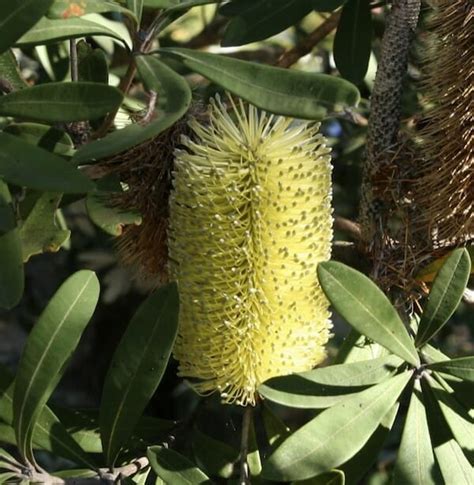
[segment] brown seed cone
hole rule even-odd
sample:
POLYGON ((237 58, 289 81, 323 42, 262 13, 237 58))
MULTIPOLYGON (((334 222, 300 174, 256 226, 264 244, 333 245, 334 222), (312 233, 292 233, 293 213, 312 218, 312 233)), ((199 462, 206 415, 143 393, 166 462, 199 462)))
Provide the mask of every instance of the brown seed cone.
POLYGON ((116 174, 127 187, 123 193, 112 198, 110 202, 115 207, 138 210, 142 216, 142 223, 138 225, 127 225, 117 241, 119 256, 123 263, 135 270, 137 278, 153 285, 163 284, 168 280, 167 267, 168 258, 167 235, 169 208, 168 202, 171 186, 171 172, 173 165, 174 153, 182 134, 188 130, 185 121, 180 121, 156 137, 102 162, 98 168, 104 174, 116 174))
POLYGON ((424 78, 423 86, 427 103, 431 106, 421 123, 421 160, 417 161, 416 182, 413 187, 413 198, 417 207, 417 213, 413 226, 421 239, 434 249, 461 245, 474 240, 474 116, 473 112, 474 90, 474 7, 469 0, 437 0, 431 21, 423 68, 424 78))

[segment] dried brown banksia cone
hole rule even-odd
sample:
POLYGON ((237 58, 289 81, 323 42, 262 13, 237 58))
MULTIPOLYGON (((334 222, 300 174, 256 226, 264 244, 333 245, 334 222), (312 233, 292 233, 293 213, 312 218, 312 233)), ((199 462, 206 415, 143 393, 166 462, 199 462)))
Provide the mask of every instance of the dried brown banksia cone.
POLYGON ((315 124, 293 122, 290 118, 272 116, 231 100, 232 110, 228 113, 226 107, 218 100, 211 103, 209 123, 204 125, 194 120, 189 124, 195 136, 183 139, 184 149, 177 151, 174 172, 173 188, 170 199, 169 248, 171 276, 178 281, 180 296, 180 320, 175 356, 179 361, 180 375, 190 379, 198 392, 206 394, 218 391, 226 403, 255 404, 257 386, 270 377, 308 370, 323 360, 330 329, 328 303, 317 282, 316 269, 318 262, 329 259, 332 239, 330 150, 315 124))
POLYGON ((423 69, 426 98, 430 106, 422 122, 421 141, 421 160, 417 162, 416 179, 413 189, 413 198, 417 207, 417 216, 413 223, 421 238, 434 248, 458 245, 474 240, 474 114, 473 110, 474 94, 474 5, 468 0, 436 0, 431 18, 423 69))

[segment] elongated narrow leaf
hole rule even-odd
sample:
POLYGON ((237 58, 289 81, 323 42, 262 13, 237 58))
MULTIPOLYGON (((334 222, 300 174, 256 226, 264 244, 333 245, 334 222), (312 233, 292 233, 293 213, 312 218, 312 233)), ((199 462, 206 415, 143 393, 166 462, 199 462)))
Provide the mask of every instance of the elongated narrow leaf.
POLYGON ((95 82, 107 84, 109 75, 106 55, 103 50, 98 48, 96 49, 91 48, 85 41, 82 41, 77 44, 78 58, 78 81, 95 82))
POLYGON ((431 392, 437 403, 450 429, 457 441, 466 457, 472 466, 474 466, 474 418, 470 416, 466 409, 456 400, 455 394, 451 388, 446 389, 433 378, 429 375, 427 380, 430 389, 426 389, 426 392, 431 392))
POLYGON ((144 0, 127 0, 127 6, 130 11, 132 11, 137 19, 138 25, 140 24, 142 16, 144 0))
POLYGON ((277 481, 296 480, 303 480, 331 470, 349 459, 360 450, 378 426, 380 422, 397 400, 411 376, 411 372, 406 372, 382 383, 372 387, 326 410, 294 433, 275 450, 264 464, 262 474, 264 478, 277 481))
POLYGON ((228 479, 233 475, 235 466, 238 461, 239 455, 239 451, 234 449, 224 442, 217 440, 200 431, 195 429, 192 436, 192 445, 194 458, 199 467, 211 475, 217 476, 228 479))
POLYGON ((396 310, 380 289, 367 277, 361 273, 341 263, 333 261, 318 264, 318 277, 324 292, 338 313, 354 328, 362 334, 370 338, 413 365, 418 366, 420 362, 416 349, 396 310))
MULTIPOLYGON (((33 438, 33 448, 45 450, 85 466, 94 467, 94 463, 90 460, 84 452, 67 431, 49 407, 45 406, 41 412, 34 429, 33 438)), ((8 375, 4 368, 0 366, 0 442, 3 441, 12 445, 16 445, 15 433, 13 427, 13 400, 14 388, 13 377, 8 375)))
POLYGON ((290 430, 285 424, 274 412, 267 402, 263 400, 262 412, 263 424, 267 438, 268 444, 276 447, 280 442, 288 437, 290 433, 290 430))
POLYGON ((117 108, 121 104, 123 97, 122 93, 116 88, 99 83, 83 82, 73 83, 50 83, 36 86, 0 97, 0 114, 7 116, 19 117, 42 121, 55 122, 65 122, 98 118, 117 108))
POLYGON ((166 368, 177 332, 178 312, 178 296, 176 284, 172 284, 162 288, 153 294, 142 304, 129 325, 115 353, 104 383, 100 415, 100 426, 104 451, 108 464, 112 467, 122 446, 132 433, 142 413, 159 384, 166 368))
POLYGON ((343 77, 356 84, 360 84, 363 80, 367 71, 371 52, 372 30, 372 24, 370 6, 369 0, 349 0, 343 7, 341 16, 334 41, 334 58, 336 66, 343 77))
POLYGON ((448 320, 454 312, 459 304, 468 281, 471 269, 471 264, 469 253, 464 249, 457 249, 451 254, 439 271, 434 281, 426 306, 422 315, 416 339, 416 345, 421 346, 433 337, 443 326, 448 320))
POLYGON ((47 125, 35 123, 12 123, 6 127, 4 131, 20 138, 30 144, 35 145, 50 152, 65 156, 72 156, 74 149, 73 143, 69 135, 65 132, 57 128, 47 125))
POLYGON ((258 107, 273 113, 308 119, 322 119, 330 112, 336 111, 345 107, 356 105, 359 100, 359 93, 356 87, 345 80, 332 76, 285 69, 250 62, 219 55, 178 48, 161 48, 158 53, 177 59, 187 67, 258 107))
POLYGON ((255 0, 232 0, 223 4, 219 9, 219 14, 229 17, 233 17, 244 13, 245 11, 250 9, 255 6, 255 0))
POLYGON ((23 33, 27 31, 39 20, 52 4, 53 0, 10 0, 0 2, 0 55, 13 45, 18 38, 20 38, 23 33))
POLYGON ((345 474, 345 485, 359 485, 361 481, 377 460, 377 457, 385 442, 391 430, 398 412, 399 406, 398 401, 382 419, 379 425, 369 439, 364 445, 352 458, 338 468, 345 474))
POLYGON ((153 470, 165 483, 176 485, 189 485, 210 484, 212 483, 207 476, 190 461, 186 458, 175 451, 159 446, 153 446, 148 449, 147 455, 153 470))
POLYGON ((18 448, 23 457, 33 461, 32 442, 34 428, 46 403, 65 370, 66 365, 77 345, 84 329, 91 317, 97 303, 99 295, 99 284, 97 278, 93 272, 84 270, 76 273, 66 280, 50 301, 30 334, 21 358, 17 373, 13 402, 14 422, 18 448))
POLYGON ((302 408, 322 408, 329 407, 345 399, 369 386, 380 382, 393 374, 402 361, 396 357, 392 356, 347 364, 340 364, 291 375, 272 378, 263 385, 259 387, 259 391, 265 398, 286 406, 302 408))
POLYGON ((95 141, 84 146, 78 151, 73 159, 77 163, 82 163, 103 158, 120 152, 151 139, 171 126, 185 114, 191 104, 191 91, 186 81, 158 59, 148 56, 141 56, 136 59, 139 72, 145 83, 147 90, 158 94, 155 117, 150 123, 145 126, 133 124, 112 133, 100 140, 95 141))
MULTIPOLYGON (((24 276, 22 256, 21 242, 16 224, 11 197, 7 184, 0 178, 0 281, 0 308, 6 309, 10 309, 17 305, 23 295, 24 283, 24 276)), ((0 156, 0 168, 2 163, 1 154, 0 156)))
MULTIPOLYGON (((62 408, 54 407, 53 410, 69 433, 85 452, 90 453, 103 453, 99 427, 99 409, 87 409, 73 410, 62 408)), ((154 444, 158 440, 164 439, 172 428, 176 426, 176 422, 147 416, 143 416, 139 421, 135 427, 134 433, 126 443, 127 448, 131 450, 141 450, 145 451, 147 446, 154 444)))
POLYGON ((11 88, 8 90, 18 90, 25 89, 28 85, 21 76, 16 59, 11 49, 0 55, 0 70, 3 84, 7 83, 6 87, 11 88))
POLYGON ((426 410, 427 414, 430 434, 435 456, 445 483, 460 485, 469 485, 473 483, 474 475, 474 469, 469 462, 447 426, 440 409, 436 402, 432 393, 427 387, 424 393, 426 410))
POLYGON ((224 46, 236 46, 246 44, 267 38, 280 32, 295 24, 312 11, 312 6, 310 2, 298 0, 264 0, 256 3, 251 7, 243 11, 243 13, 233 18, 227 27, 221 44, 224 46))
POLYGON ((474 357, 462 357, 464 358, 453 359, 446 361, 430 364, 427 366, 432 370, 434 370, 452 375, 471 382, 474 382, 474 357))
POLYGON ((92 13, 98 13, 115 12, 123 15, 129 18, 134 24, 136 26, 138 22, 134 13, 130 10, 121 6, 113 1, 103 0, 82 0, 79 2, 76 0, 55 0, 47 13, 47 17, 54 19, 67 19, 81 16, 92 13))
POLYGON ((398 453, 394 474, 394 484, 416 483, 429 485, 439 483, 439 476, 437 472, 437 467, 432 448, 425 408, 419 380, 416 380, 414 386, 404 427, 401 444, 398 453))
POLYGON ((105 26, 93 21, 80 18, 74 18, 57 20, 53 20, 46 18, 42 18, 37 24, 20 38, 15 44, 21 47, 26 46, 47 44, 61 41, 66 39, 90 36, 96 35, 101 37, 101 35, 111 37, 121 41, 124 41, 118 34, 111 29, 105 26))
POLYGON ((13 184, 39 190, 69 193, 86 193, 94 187, 91 181, 67 161, 47 151, 31 145, 11 135, 4 133, 0 133, 0 177, 13 184))
POLYGON ((324 473, 316 477, 301 481, 295 481, 290 485, 345 485, 346 481, 344 472, 340 470, 332 470, 332 471, 324 473))

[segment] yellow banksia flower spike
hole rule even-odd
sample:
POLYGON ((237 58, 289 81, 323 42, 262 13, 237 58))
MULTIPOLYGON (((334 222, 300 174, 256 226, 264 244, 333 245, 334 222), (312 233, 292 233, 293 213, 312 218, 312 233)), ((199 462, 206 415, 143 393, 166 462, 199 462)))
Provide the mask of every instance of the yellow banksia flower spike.
POLYGON ((180 314, 179 331, 174 353, 179 362, 180 375, 189 379, 197 392, 205 394, 219 391, 224 402, 245 405, 255 405, 257 387, 268 378, 309 370, 323 360, 331 326, 328 304, 317 281, 316 270, 318 263, 330 258, 332 236, 331 179, 330 151, 316 124, 268 114, 229 98, 232 109, 228 112, 226 106, 218 98, 211 102, 209 123, 204 125, 193 119, 190 124, 194 139, 183 138, 184 149, 176 153, 173 187, 170 199, 170 222, 168 236, 171 276, 178 281, 180 296, 180 314))

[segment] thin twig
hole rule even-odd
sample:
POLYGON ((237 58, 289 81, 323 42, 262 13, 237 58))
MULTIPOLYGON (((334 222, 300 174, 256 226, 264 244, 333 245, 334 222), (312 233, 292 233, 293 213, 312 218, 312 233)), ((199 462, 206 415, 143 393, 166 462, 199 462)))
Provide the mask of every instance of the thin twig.
POLYGON ((314 47, 329 34, 330 34, 337 25, 339 21, 341 13, 339 10, 331 14, 326 20, 298 44, 281 55, 276 64, 279 67, 287 68, 293 65, 302 57, 311 52, 314 47))
POLYGON ((249 468, 247 460, 248 451, 249 433, 252 417, 252 413, 253 409, 251 406, 247 406, 244 412, 242 423, 241 447, 240 450, 240 472, 239 485, 250 485, 249 472, 249 468))
POLYGON ((78 60, 77 47, 75 39, 70 39, 69 43, 70 45, 70 63, 71 79, 73 82, 77 82, 79 77, 78 70, 78 60))

